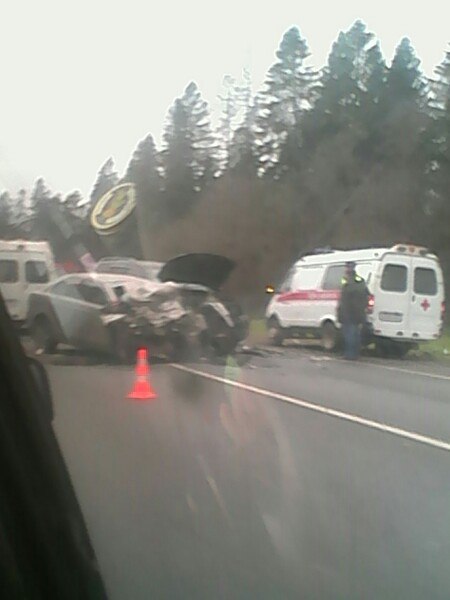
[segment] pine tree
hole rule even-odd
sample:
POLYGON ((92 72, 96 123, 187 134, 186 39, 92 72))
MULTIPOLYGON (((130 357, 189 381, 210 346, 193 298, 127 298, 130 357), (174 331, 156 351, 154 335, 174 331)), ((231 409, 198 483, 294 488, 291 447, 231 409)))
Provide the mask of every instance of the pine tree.
POLYGON ((37 227, 39 227, 41 223, 47 219, 48 215, 47 211, 51 198, 51 193, 42 176, 36 180, 30 198, 30 220, 31 230, 33 230, 37 227))
POLYGON ((33 210, 37 210, 38 206, 41 202, 45 202, 50 196, 50 192, 48 188, 45 183, 44 179, 41 177, 36 180, 33 190, 31 194, 30 203, 33 210))
POLYGON ((213 177, 217 168, 215 156, 215 145, 210 124, 209 114, 206 102, 202 99, 199 91, 195 83, 189 83, 182 97, 176 100, 170 111, 168 120, 164 134, 164 149, 162 155, 162 162, 165 180, 165 195, 164 209, 167 217, 178 217, 189 211, 196 195, 213 177))
POLYGON ((279 174, 284 170, 289 169, 297 151, 301 146, 300 124, 304 113, 313 105, 315 99, 317 75, 306 63, 310 55, 306 42, 301 36, 297 28, 293 27, 284 34, 279 48, 276 54, 277 60, 268 71, 264 90, 260 96, 259 103, 260 110, 258 118, 258 152, 262 174, 274 170, 279 174), (284 154, 284 164, 279 161, 284 147, 288 143, 289 151, 284 154))
POLYGON ((219 99, 222 103, 222 115, 218 129, 219 145, 219 168, 222 173, 229 167, 230 161, 230 156, 233 152, 232 146, 236 132, 247 125, 248 118, 251 107, 251 101, 252 97, 251 88, 251 80, 249 71, 244 68, 241 82, 237 82, 236 79, 228 75, 224 77, 223 84, 224 91, 222 95, 219 95, 219 99))
POLYGON ((118 175, 116 171, 113 159, 110 156, 102 166, 99 171, 90 196, 90 204, 92 208, 95 204, 101 197, 118 183, 119 179, 118 175))
POLYGON ((215 155, 216 147, 216 142, 213 135, 210 121, 210 117, 207 103, 203 100, 196 84, 192 81, 186 89, 181 100, 186 112, 188 129, 187 130, 188 136, 190 140, 193 161, 191 165, 193 171, 193 175, 197 185, 201 187, 210 181, 213 177, 217 168, 215 155))
POLYGON ((366 106, 374 101, 378 101, 378 85, 382 82, 385 75, 384 61, 372 33, 368 32, 365 25, 360 21, 356 21, 349 31, 340 33, 331 50, 326 67, 323 71, 321 81, 321 88, 319 97, 307 123, 306 133, 309 145, 317 145, 330 136, 349 129, 354 131, 357 136, 361 126, 364 122, 366 106))
POLYGON ((450 219, 450 51, 447 51, 441 64, 436 68, 435 73, 434 91, 439 93, 433 93, 433 107, 427 129, 422 137, 423 144, 427 162, 425 169, 424 186, 425 208, 426 214, 432 218, 433 236, 433 246, 437 251, 444 247, 448 253, 450 246, 450 235, 448 231, 448 223, 450 219))
POLYGON ((30 214, 29 207, 29 203, 27 198, 27 194, 26 190, 22 188, 18 191, 17 196, 12 203, 12 211, 11 218, 12 222, 15 227, 20 227, 20 224, 29 218, 30 214))
POLYGON ((142 224, 146 229, 153 228, 159 223, 160 217, 160 195, 161 179, 158 171, 159 163, 157 152, 152 134, 149 134, 139 143, 128 165, 124 180, 135 184, 137 201, 140 219, 144 220, 142 224))
POLYGON ((378 43, 376 43, 368 49, 365 58, 366 69, 365 75, 362 79, 363 93, 361 99, 360 123, 362 138, 356 150, 361 159, 370 164, 380 160, 383 158, 382 152, 383 126, 386 114, 386 107, 383 102, 383 100, 386 90, 387 68, 378 43))
POLYGON ((230 150, 233 137, 233 133, 235 129, 235 121, 239 111, 236 90, 236 80, 232 77, 228 75, 223 78, 223 84, 224 92, 218 97, 222 104, 222 114, 218 130, 219 144, 219 165, 221 173, 228 168, 230 150))
MULTIPOLYGON (((426 125, 427 117, 426 107, 427 103, 427 84, 419 67, 420 63, 408 39, 404 37, 397 48, 392 63, 387 75, 385 89, 380 101, 385 114, 383 126, 383 151, 384 161, 390 164, 407 162, 414 170, 412 161, 419 159, 417 152, 419 148, 421 131, 426 125)), ((415 170, 420 166, 415 164, 415 170)))
POLYGON ((83 198, 81 193, 79 190, 75 190, 66 195, 62 203, 64 207, 70 214, 79 218, 85 218, 86 206, 83 202, 83 198))
POLYGON ((244 174, 252 176, 256 176, 260 166, 257 154, 257 132, 256 119, 258 111, 255 98, 255 104, 248 107, 243 123, 237 129, 234 133, 232 142, 229 153, 229 169, 239 174, 244 174))
POLYGON ((450 43, 449 48, 446 52, 443 61, 435 68, 435 78, 432 83, 433 107, 438 111, 444 109, 447 103, 450 86, 450 43))
POLYGON ((386 97, 393 103, 400 103, 404 106, 409 103, 422 108, 426 99, 426 82, 419 67, 420 62, 415 53, 408 38, 403 38, 396 50, 395 55, 388 73, 386 88, 386 97))
POLYGON ((10 236, 11 230, 11 199, 8 192, 4 191, 0 196, 0 238, 6 238, 10 236))

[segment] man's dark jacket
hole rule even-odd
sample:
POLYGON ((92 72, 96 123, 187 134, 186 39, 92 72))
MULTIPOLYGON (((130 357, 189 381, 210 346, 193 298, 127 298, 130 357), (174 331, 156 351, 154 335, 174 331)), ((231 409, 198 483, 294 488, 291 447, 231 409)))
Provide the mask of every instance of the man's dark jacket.
POLYGON ((355 274, 344 278, 342 282, 341 295, 338 307, 338 319, 341 324, 362 324, 366 322, 366 311, 369 292, 363 279, 355 274))

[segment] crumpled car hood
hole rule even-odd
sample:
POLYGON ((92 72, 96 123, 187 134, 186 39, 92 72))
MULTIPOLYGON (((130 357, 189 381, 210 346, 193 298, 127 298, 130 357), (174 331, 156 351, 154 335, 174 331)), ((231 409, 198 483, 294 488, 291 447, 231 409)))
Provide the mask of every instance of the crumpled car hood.
POLYGON ((217 291, 226 281, 235 267, 235 262, 223 256, 203 253, 193 253, 176 257, 165 263, 158 275, 160 281, 164 282, 189 283, 201 285, 217 291))

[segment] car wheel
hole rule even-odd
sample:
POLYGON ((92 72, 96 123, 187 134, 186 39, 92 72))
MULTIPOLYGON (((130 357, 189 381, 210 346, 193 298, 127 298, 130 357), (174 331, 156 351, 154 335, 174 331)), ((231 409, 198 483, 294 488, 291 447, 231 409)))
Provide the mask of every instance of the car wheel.
POLYGON ((50 323, 46 317, 39 317, 33 322, 31 330, 31 336, 35 345, 37 354, 49 354, 54 352, 57 344, 54 340, 50 323))
POLYGON ((322 348, 326 351, 331 352, 337 349, 339 338, 339 333, 335 325, 331 321, 327 321, 322 325, 321 332, 321 340, 322 348))
POLYGON ((283 329, 276 317, 271 317, 268 322, 268 334, 271 344, 277 346, 282 346, 285 336, 283 329))

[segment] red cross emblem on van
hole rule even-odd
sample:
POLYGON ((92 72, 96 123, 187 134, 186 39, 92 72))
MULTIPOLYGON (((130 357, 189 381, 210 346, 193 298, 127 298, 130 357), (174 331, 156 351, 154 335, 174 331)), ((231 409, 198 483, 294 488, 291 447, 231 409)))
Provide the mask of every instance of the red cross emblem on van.
POLYGON ((425 298, 421 304, 421 305, 424 311, 426 311, 430 308, 430 304, 428 300, 426 299, 425 298))

